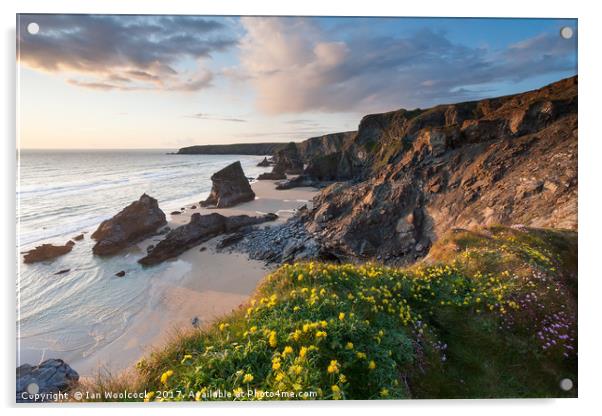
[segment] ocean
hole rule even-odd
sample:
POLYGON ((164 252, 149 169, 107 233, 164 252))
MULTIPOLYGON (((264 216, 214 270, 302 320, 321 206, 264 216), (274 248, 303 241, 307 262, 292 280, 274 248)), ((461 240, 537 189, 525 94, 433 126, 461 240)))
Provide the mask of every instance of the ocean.
POLYGON ((178 261, 143 270, 136 262, 142 253, 127 253, 107 258, 93 256, 90 235, 102 221, 111 217, 144 193, 156 198, 166 215, 186 204, 197 203, 208 196, 211 186, 210 176, 218 170, 239 159, 246 175, 253 178, 267 169, 255 166, 263 157, 232 155, 174 155, 165 150, 58 151, 40 150, 22 150, 20 154, 20 179, 17 185, 17 249, 19 254, 43 243, 63 244, 76 235, 86 231, 84 240, 76 243, 72 252, 49 263, 22 264, 22 253, 18 259, 17 294, 17 365, 24 363, 36 364, 46 358, 60 358, 72 362, 94 356, 95 352, 117 339, 153 296, 159 296, 155 286, 165 284, 165 268, 172 268, 173 279, 177 279, 178 261), (126 270, 127 278, 114 277, 115 272, 126 270), (67 273, 55 274, 69 268, 67 273))

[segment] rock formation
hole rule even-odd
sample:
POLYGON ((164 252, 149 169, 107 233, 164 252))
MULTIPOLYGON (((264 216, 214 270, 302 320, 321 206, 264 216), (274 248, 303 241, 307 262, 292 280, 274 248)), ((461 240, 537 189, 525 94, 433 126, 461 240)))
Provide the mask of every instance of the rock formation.
POLYGON ((67 391, 80 379, 78 373, 74 370, 61 359, 49 359, 36 366, 24 364, 16 369, 16 398, 17 402, 28 402, 33 401, 30 395, 37 393, 41 395, 54 394, 67 391))
POLYGON ((24 255, 24 263, 32 263, 46 261, 55 259, 55 258, 68 253, 71 251, 75 243, 70 240, 66 244, 62 246, 58 246, 50 244, 43 244, 34 248, 34 249, 27 251, 24 255))
POLYGON ((273 172, 265 172, 260 174, 257 178, 257 180, 282 180, 287 178, 286 174, 282 172, 277 172, 271 171, 273 172))
POLYGON ((240 203, 254 200, 255 194, 251 188, 248 180, 244 174, 240 162, 238 161, 229 165, 211 176, 211 179, 213 183, 211 192, 209 196, 205 201, 201 202, 202 207, 212 206, 218 208, 226 208, 240 203))
MULTIPOLYGON (((530 226, 577 229, 577 78, 569 78, 538 90, 512 96, 436 107, 428 110, 400 111, 364 117, 353 142, 346 151, 344 167, 340 168, 340 159, 328 164, 337 168, 307 170, 304 176, 343 180, 324 189, 314 200, 314 208, 307 218, 306 227, 332 255, 344 260, 373 259, 396 263, 404 263, 426 254, 433 241, 450 228, 480 226, 521 224, 530 226), (349 165, 353 172, 353 180, 343 181, 349 178, 349 165)), ((319 160, 313 166, 323 165, 319 160)))
POLYGON ((286 147, 278 151, 274 156, 275 163, 273 169, 273 173, 290 174, 298 174, 302 173, 304 165, 303 161, 295 143, 290 142, 286 147))
POLYGON ((166 260, 174 257, 193 247, 221 234, 227 233, 231 233, 243 227, 257 224, 268 221, 274 221, 278 216, 274 214, 268 214, 257 217, 252 217, 245 215, 232 216, 228 217, 215 213, 207 215, 202 215, 198 213, 194 213, 191 218, 189 223, 176 228, 172 230, 144 257, 137 262, 147 266, 157 264, 166 260))
POLYGON ((264 159, 256 165, 259 167, 269 167, 271 164, 267 157, 264 157, 264 159))
POLYGON ((164 212, 159 208, 157 200, 145 194, 143 194, 138 201, 132 203, 112 218, 108 220, 103 221, 95 232, 90 236, 97 242, 93 248, 93 253, 97 255, 112 255, 133 244, 155 233, 158 228, 166 224, 166 218, 164 212))

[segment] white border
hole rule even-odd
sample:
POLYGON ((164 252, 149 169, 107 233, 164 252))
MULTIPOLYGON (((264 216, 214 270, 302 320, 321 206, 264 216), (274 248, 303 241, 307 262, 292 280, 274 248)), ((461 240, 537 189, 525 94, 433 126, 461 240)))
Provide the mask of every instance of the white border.
MULTIPOLYGON (((580 279, 579 302, 579 372, 579 399, 565 400, 497 400, 382 402, 322 403, 249 405, 237 406, 225 404, 199 407, 173 408, 145 407, 145 413, 170 412, 255 412, 265 415, 303 414, 326 411, 349 414, 364 414, 374 408, 377 412, 396 413, 405 412, 444 416, 455 414, 468 415, 507 415, 511 413, 544 412, 548 415, 563 415, 588 412, 600 407, 597 401, 602 373, 601 365, 600 304, 602 274, 598 262, 602 233, 600 229, 600 197, 602 142, 600 130, 602 92, 600 86, 600 44, 602 23, 594 2, 542 1, 508 0, 493 2, 460 0, 411 2, 375 0, 354 3, 350 1, 305 0, 294 2, 267 0, 190 1, 90 0, 85 1, 55 0, 22 0, 13 3, 3 0, 1 17, 3 29, 3 77, 2 124, 4 128, 2 160, 4 171, 2 185, 2 245, 0 249, 1 263, 6 269, 2 277, 5 312, 2 321, 2 347, 3 357, 0 384, 4 406, 10 407, 14 396, 15 294, 15 197, 16 163, 14 143, 15 131, 15 16, 16 12, 79 13, 164 14, 340 15, 355 16, 362 15, 478 17, 575 17, 579 19, 579 119, 580 129, 579 152, 579 214, 580 232, 579 275, 580 279)), ((70 411, 82 413, 82 406, 55 405, 39 409, 46 414, 63 414, 70 411)), ((104 414, 108 410, 96 407, 86 407, 86 412, 104 414)), ((112 405, 111 412, 124 413, 130 409, 112 405)))

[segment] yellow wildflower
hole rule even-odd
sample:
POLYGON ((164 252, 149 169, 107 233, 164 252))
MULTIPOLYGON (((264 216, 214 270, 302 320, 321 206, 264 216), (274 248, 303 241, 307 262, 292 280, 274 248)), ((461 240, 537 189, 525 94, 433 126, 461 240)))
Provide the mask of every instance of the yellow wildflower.
POLYGON ((294 353, 293 352, 293 348, 290 346, 285 346, 285 347, 282 353, 282 356, 286 356, 286 355, 294 353))
POLYGON ((374 361, 372 359, 369 363, 368 367, 371 371, 372 370, 376 368, 376 365, 374 361))
POLYGON ((335 373, 335 374, 339 372, 339 365, 337 361, 338 360, 331 360, 331 361, 327 369, 328 373, 330 374, 335 373))
POLYGON ((318 339, 325 338, 327 335, 328 334, 324 331, 317 331, 315 334, 316 339, 320 340, 318 339))
POLYGON ((332 385, 331 390, 332 388, 333 395, 333 399, 335 400, 339 400, 341 397, 341 392, 339 387, 337 386, 339 385, 332 385))
POLYGON ((269 337, 268 341, 270 346, 274 349, 277 345, 277 335, 275 331, 271 331, 269 337))
POLYGON ((148 402, 152 400, 155 394, 153 391, 149 391, 151 392, 147 392, 144 398, 144 402, 148 402))
POLYGON ((381 397, 387 397, 389 394, 389 390, 385 388, 383 388, 380 392, 381 397))
POLYGON ((302 281, 304 277, 303 274, 299 274, 297 278, 299 280, 297 281, 302 281))
POLYGON ((345 319, 345 314, 344 312, 340 312, 338 317, 341 321, 345 319))
POLYGON ((307 347, 303 346, 302 346, 299 352, 299 357, 301 358, 305 358, 306 355, 308 350, 307 347))
POLYGON ((253 381, 254 377, 252 374, 246 373, 243 378, 243 383, 249 383, 253 381))
POLYGON ((345 347, 348 350, 352 350, 354 348, 354 344, 352 342, 348 342, 345 347))
POLYGON ((166 384, 169 379, 173 374, 174 373, 173 370, 168 370, 161 375, 160 380, 162 384, 166 384))

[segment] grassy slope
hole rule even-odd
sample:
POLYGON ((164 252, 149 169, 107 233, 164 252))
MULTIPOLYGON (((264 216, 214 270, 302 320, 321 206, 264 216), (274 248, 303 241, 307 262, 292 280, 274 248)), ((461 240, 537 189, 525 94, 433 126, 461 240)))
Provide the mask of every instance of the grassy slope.
POLYGON ((534 229, 517 230, 498 227, 477 232, 454 231, 435 245, 427 259, 408 269, 393 269, 375 265, 339 265, 316 263, 285 265, 265 279, 248 306, 205 329, 181 336, 167 348, 150 356, 137 365, 137 376, 119 380, 100 380, 90 388, 125 387, 137 389, 182 391, 183 396, 172 398, 178 400, 201 399, 216 388, 233 392, 255 388, 261 391, 316 391, 322 399, 528 397, 576 396, 576 388, 564 393, 559 387, 560 380, 567 377, 576 382, 576 354, 577 238, 574 232, 534 229))

